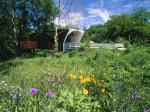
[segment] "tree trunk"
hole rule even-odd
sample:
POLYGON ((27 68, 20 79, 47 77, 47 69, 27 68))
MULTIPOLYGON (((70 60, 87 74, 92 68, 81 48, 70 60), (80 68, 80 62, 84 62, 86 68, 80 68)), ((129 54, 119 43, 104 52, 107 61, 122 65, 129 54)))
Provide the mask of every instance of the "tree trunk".
POLYGON ((55 30, 55 34, 54 38, 55 44, 55 50, 57 53, 58 49, 58 25, 56 25, 55 30))

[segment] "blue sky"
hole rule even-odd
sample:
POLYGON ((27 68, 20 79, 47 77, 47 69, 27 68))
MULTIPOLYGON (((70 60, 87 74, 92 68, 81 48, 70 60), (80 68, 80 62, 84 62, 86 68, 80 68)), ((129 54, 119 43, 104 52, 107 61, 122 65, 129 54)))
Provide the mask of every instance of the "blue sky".
MULTIPOLYGON (((143 6, 149 10, 150 10, 150 0, 73 0, 74 2, 72 6, 72 11, 67 15, 63 17, 64 21, 66 18, 71 18, 69 21, 69 19, 61 24, 65 25, 68 24, 73 24, 78 26, 82 28, 85 26, 86 27, 88 27, 95 24, 102 24, 106 22, 109 18, 111 15, 116 14, 127 13, 131 13, 137 9, 138 7, 143 6)), ((66 0, 62 0, 62 5, 64 2, 66 0)))

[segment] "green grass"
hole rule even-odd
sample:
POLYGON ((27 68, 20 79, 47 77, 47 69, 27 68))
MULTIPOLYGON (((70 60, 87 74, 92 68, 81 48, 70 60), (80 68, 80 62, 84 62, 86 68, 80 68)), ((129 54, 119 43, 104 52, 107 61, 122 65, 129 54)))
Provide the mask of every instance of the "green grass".
POLYGON ((31 111, 36 112, 50 112, 48 111, 57 112, 142 112, 144 108, 150 108, 150 47, 139 47, 137 48, 130 48, 125 51, 112 50, 104 49, 87 49, 83 51, 74 51, 64 54, 58 53, 53 56, 28 58, 29 57, 18 58, 11 60, 0 62, 0 110, 3 112, 15 112, 13 111, 27 112, 31 111), (92 76, 98 81, 104 80, 104 83, 98 83, 88 82, 81 85, 79 77, 82 75, 85 79, 88 76, 92 76), (36 88, 40 90, 40 94, 33 96, 27 93, 30 88, 36 88), (49 98, 45 98, 44 93, 49 90, 55 94, 55 97, 49 98), (10 95, 13 91, 18 94, 22 95, 16 99, 12 99, 11 95, 10 95), (88 91, 88 95, 83 94, 81 90, 85 87, 88 91), (72 80, 69 78, 69 74, 74 74, 77 78, 72 80), (141 97, 137 102, 133 95, 135 93, 141 97), (107 91, 104 93, 100 92, 103 87, 107 91), (84 72, 81 74, 81 70, 84 72))

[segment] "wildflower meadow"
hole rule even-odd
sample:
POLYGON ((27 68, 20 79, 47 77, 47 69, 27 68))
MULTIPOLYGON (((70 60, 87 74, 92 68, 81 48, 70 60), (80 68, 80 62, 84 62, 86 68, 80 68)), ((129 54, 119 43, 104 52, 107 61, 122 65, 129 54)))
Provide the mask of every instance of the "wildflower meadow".
POLYGON ((29 58, 26 56, 22 57, 0 62, 0 112, 150 112, 150 49, 147 47, 140 47, 136 48, 129 48, 125 51, 114 50, 106 49, 91 49, 77 50, 66 53, 59 53, 45 57, 33 56, 35 57, 29 58))

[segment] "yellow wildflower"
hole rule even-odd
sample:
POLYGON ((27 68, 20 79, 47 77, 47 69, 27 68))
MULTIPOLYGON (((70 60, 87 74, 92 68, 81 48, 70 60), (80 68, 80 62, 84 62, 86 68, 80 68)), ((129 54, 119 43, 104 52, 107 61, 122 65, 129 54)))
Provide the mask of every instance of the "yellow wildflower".
POLYGON ((88 93, 88 90, 84 88, 82 90, 85 95, 89 94, 88 93))
POLYGON ((82 84, 87 82, 91 81, 91 78, 90 77, 86 77, 86 78, 80 80, 80 81, 82 84))
POLYGON ((83 76, 81 74, 80 79, 83 79, 83 76))
POLYGON ((73 80, 74 80, 78 77, 76 75, 72 74, 70 74, 69 77, 73 80))
POLYGON ((79 73, 82 74, 83 74, 83 69, 80 69, 79 73))
POLYGON ((87 81, 87 82, 92 80, 90 79, 92 78, 88 77, 84 79, 87 81))
POLYGON ((97 83, 96 79, 92 76, 90 78, 96 85, 96 81, 97 83))
POLYGON ((106 93, 106 89, 104 88, 102 88, 101 91, 101 93, 104 93, 102 94, 106 93))
POLYGON ((86 80, 84 79, 80 79, 81 84, 86 83, 86 80))
POLYGON ((96 79, 93 79, 93 81, 96 85, 96 79))
POLYGON ((97 81, 100 83, 104 83, 106 81, 102 80, 97 81))

